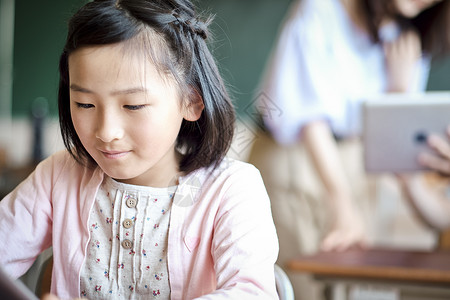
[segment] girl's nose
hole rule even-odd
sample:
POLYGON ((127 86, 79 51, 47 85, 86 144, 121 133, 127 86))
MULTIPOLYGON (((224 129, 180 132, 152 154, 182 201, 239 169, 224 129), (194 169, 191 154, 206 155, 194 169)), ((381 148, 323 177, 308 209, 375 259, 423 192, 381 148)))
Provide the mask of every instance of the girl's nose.
POLYGON ((96 132, 95 133, 97 138, 101 140, 106 143, 121 139, 124 135, 124 130, 121 123, 120 118, 119 118, 113 114, 109 113, 103 113, 102 115, 98 116, 96 132))

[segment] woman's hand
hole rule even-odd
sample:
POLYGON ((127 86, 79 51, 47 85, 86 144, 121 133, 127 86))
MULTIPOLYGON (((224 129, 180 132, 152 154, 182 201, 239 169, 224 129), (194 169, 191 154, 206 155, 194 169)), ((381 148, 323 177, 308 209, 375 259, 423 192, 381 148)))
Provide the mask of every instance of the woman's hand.
POLYGON ((450 142, 449 144, 450 136, 450 125, 447 129, 447 134, 448 138, 447 140, 437 135, 431 134, 427 139, 428 146, 436 152, 436 154, 430 153, 421 153, 418 158, 419 162, 422 166, 426 167, 443 174, 450 176, 450 142))
POLYGON ((421 55, 421 43, 419 35, 414 30, 409 30, 402 33, 398 38, 398 39, 392 42, 388 42, 384 44, 385 59, 387 76, 387 92, 407 92, 410 86, 411 86, 412 74, 414 74, 414 69, 421 55))
MULTIPOLYGON (((348 205, 335 206, 333 203, 350 203, 352 202, 337 199, 330 199, 331 206, 332 208, 328 215, 332 218, 330 229, 322 241, 320 248, 323 251, 343 251, 352 246, 365 247, 367 244, 367 237, 365 228, 361 216, 357 211, 355 207, 348 205)), ((331 198, 339 197, 337 196, 331 196, 331 198)))
POLYGON ((323 121, 316 121, 310 123, 303 128, 303 141, 310 154, 316 170, 328 194, 323 209, 327 211, 331 224, 330 230, 319 247, 325 251, 338 250, 344 250, 352 245, 365 245, 365 229, 362 221, 352 200, 352 191, 343 166, 336 142, 327 123, 323 121))

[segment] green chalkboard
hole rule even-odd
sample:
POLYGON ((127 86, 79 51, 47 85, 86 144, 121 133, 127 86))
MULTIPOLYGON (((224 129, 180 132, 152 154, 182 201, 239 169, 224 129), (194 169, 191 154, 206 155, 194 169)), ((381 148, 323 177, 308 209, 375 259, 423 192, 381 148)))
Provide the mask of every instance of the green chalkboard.
POLYGON ((235 101, 236 107, 239 114, 244 114, 246 106, 252 103, 256 88, 261 76, 271 50, 275 42, 279 27, 292 1, 288 0, 229 0, 225 1, 217 0, 204 0, 200 6, 205 9, 209 8, 212 13, 216 15, 214 22, 211 27, 214 37, 212 48, 219 64, 224 78, 230 87, 230 91, 235 101))
POLYGON ((436 61, 432 63, 428 85, 427 90, 450 90, 450 57, 442 60, 436 61))
MULTIPOLYGON (((252 102, 255 89, 259 80, 276 37, 281 22, 293 0, 202 0, 197 2, 199 9, 216 16, 211 29, 214 36, 211 47, 216 58, 223 76, 228 84, 239 114, 243 114, 247 105, 252 102)), ((57 110, 56 105, 58 74, 58 60, 65 37, 67 20, 76 9, 86 1, 78 0, 46 0, 34 1, 16 0, 14 51, 13 93, 13 116, 28 116, 33 100, 42 97, 48 99, 52 115, 56 115, 57 110)), ((450 58, 432 66, 428 89, 433 90, 450 90, 450 58)))
POLYGON ((15 0, 15 9, 14 47, 13 78, 13 101, 12 106, 13 116, 21 116, 30 114, 31 105, 35 99, 43 97, 49 101, 52 114, 56 114, 56 106, 58 79, 58 61, 65 39, 68 19, 84 1, 78 0, 43 0, 37 1, 15 0))

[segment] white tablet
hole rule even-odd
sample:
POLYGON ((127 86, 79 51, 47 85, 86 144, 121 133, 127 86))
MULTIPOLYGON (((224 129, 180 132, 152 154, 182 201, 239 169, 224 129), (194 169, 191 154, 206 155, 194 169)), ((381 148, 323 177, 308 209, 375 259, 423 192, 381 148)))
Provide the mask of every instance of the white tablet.
POLYGON ((450 91, 443 92, 427 92, 419 94, 386 94, 368 98, 363 104, 363 139, 365 168, 367 172, 377 173, 382 172, 407 172, 425 169, 417 163, 418 153, 432 151, 426 144, 426 138, 431 133, 437 134, 447 138, 446 129, 450 124, 450 91))
POLYGON ((26 285, 19 280, 15 280, 5 273, 5 272, 0 266, 0 299, 17 300, 38 300, 34 293, 26 287, 26 285))

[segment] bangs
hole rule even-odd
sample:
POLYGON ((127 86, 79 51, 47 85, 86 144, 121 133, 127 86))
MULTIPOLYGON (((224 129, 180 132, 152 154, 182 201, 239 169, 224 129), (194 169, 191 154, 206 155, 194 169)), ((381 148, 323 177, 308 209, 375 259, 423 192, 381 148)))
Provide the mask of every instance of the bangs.
POLYGON ((154 65, 160 77, 168 83, 167 79, 175 80, 179 89, 180 97, 187 89, 186 81, 182 79, 187 77, 184 70, 179 64, 180 59, 176 57, 162 35, 158 33, 149 26, 141 25, 137 34, 128 40, 119 43, 123 53, 123 59, 135 58, 142 61, 143 65, 146 61, 154 65))

